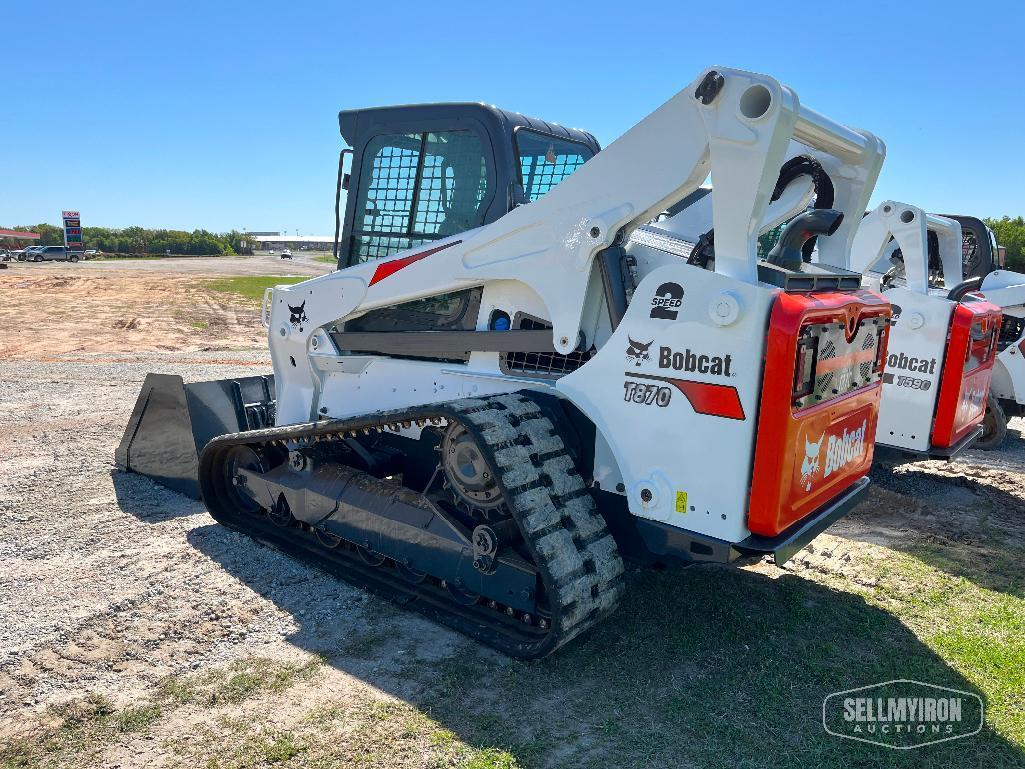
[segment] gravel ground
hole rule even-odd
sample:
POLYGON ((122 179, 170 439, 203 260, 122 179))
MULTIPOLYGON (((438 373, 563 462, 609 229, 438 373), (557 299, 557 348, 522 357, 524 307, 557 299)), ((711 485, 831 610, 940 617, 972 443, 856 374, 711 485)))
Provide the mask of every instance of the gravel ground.
POLYGON ((133 357, 130 362, 0 363, 0 420, 11 449, 0 461, 0 604, 0 735, 16 731, 21 720, 87 692, 102 692, 120 706, 134 701, 164 677, 253 657, 295 657, 297 648, 310 652, 344 647, 354 629, 362 627, 365 594, 215 525, 201 505, 134 475, 116 472, 112 455, 146 371, 182 372, 190 381, 252 374, 270 367, 263 353, 238 353, 236 363, 224 364, 224 353, 133 357))

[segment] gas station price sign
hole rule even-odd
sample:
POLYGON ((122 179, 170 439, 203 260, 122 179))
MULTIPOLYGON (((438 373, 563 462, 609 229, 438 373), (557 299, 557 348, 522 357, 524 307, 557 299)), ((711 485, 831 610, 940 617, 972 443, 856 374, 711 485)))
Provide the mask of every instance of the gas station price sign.
POLYGON ((64 210, 62 214, 64 229, 64 235, 65 247, 72 251, 83 251, 84 247, 81 224, 80 213, 77 211, 64 210))

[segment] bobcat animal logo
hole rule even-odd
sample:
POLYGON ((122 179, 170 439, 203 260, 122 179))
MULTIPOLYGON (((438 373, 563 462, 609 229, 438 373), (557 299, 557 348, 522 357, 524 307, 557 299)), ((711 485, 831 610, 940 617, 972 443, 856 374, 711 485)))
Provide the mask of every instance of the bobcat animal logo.
POLYGON ((824 436, 823 435, 818 442, 812 443, 805 437, 805 457, 801 466, 802 473, 801 478, 801 483, 804 487, 806 491, 810 491, 812 478, 820 466, 819 457, 824 436))
POLYGON ((296 307, 297 306, 288 305, 290 313, 290 322, 292 326, 298 326, 307 320, 307 317, 304 310, 305 306, 305 299, 302 304, 296 307))
POLYGON ((628 360, 632 360, 636 366, 640 366, 645 361, 650 360, 649 349, 655 340, 652 340, 647 343, 639 343, 628 336, 629 345, 626 351, 626 356, 628 360))

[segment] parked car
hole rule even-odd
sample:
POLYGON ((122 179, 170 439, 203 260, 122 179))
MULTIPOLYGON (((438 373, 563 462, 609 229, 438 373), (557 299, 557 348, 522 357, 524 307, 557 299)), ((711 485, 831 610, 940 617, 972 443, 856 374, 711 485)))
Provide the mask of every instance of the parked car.
POLYGON ((22 250, 18 255, 18 261, 32 261, 37 252, 41 251, 45 246, 29 246, 22 250))
POLYGON ((63 246, 44 246, 41 250, 34 253, 31 260, 38 262, 43 261, 63 261, 78 262, 81 257, 80 253, 70 251, 63 246))
POLYGON ((84 251, 84 259, 96 258, 102 256, 102 252, 97 249, 88 249, 84 251))
POLYGON ((0 249, 0 260, 5 261, 11 261, 14 257, 13 253, 9 250, 4 248, 5 249, 0 249))
POLYGON ((282 259, 292 259, 293 256, 290 250, 286 248, 281 252, 280 257, 282 259))

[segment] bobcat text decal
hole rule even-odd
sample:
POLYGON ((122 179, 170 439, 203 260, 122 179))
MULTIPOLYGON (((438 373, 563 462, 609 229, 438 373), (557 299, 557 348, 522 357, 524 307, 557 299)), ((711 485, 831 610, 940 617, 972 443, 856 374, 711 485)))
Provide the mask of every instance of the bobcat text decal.
POLYGON ((962 424, 966 423, 984 411, 985 403, 988 391, 987 387, 974 386, 964 392, 958 406, 957 414, 955 420, 955 424, 962 424))
POLYGON ((824 478, 842 468, 863 454, 865 450, 865 437, 867 429, 867 422, 863 421, 861 427, 850 432, 845 428, 840 436, 829 436, 826 452, 826 463, 824 473, 824 478))
POLYGON ((910 357, 901 352, 899 353, 890 353, 887 358, 887 367, 927 374, 934 374, 937 361, 935 358, 924 358, 910 357))
POLYGON ((675 352, 671 348, 663 346, 659 350, 658 367, 664 369, 668 369, 729 377, 734 375, 731 371, 732 359, 731 355, 727 354, 723 356, 708 355, 695 353, 688 349, 683 352, 675 352))

